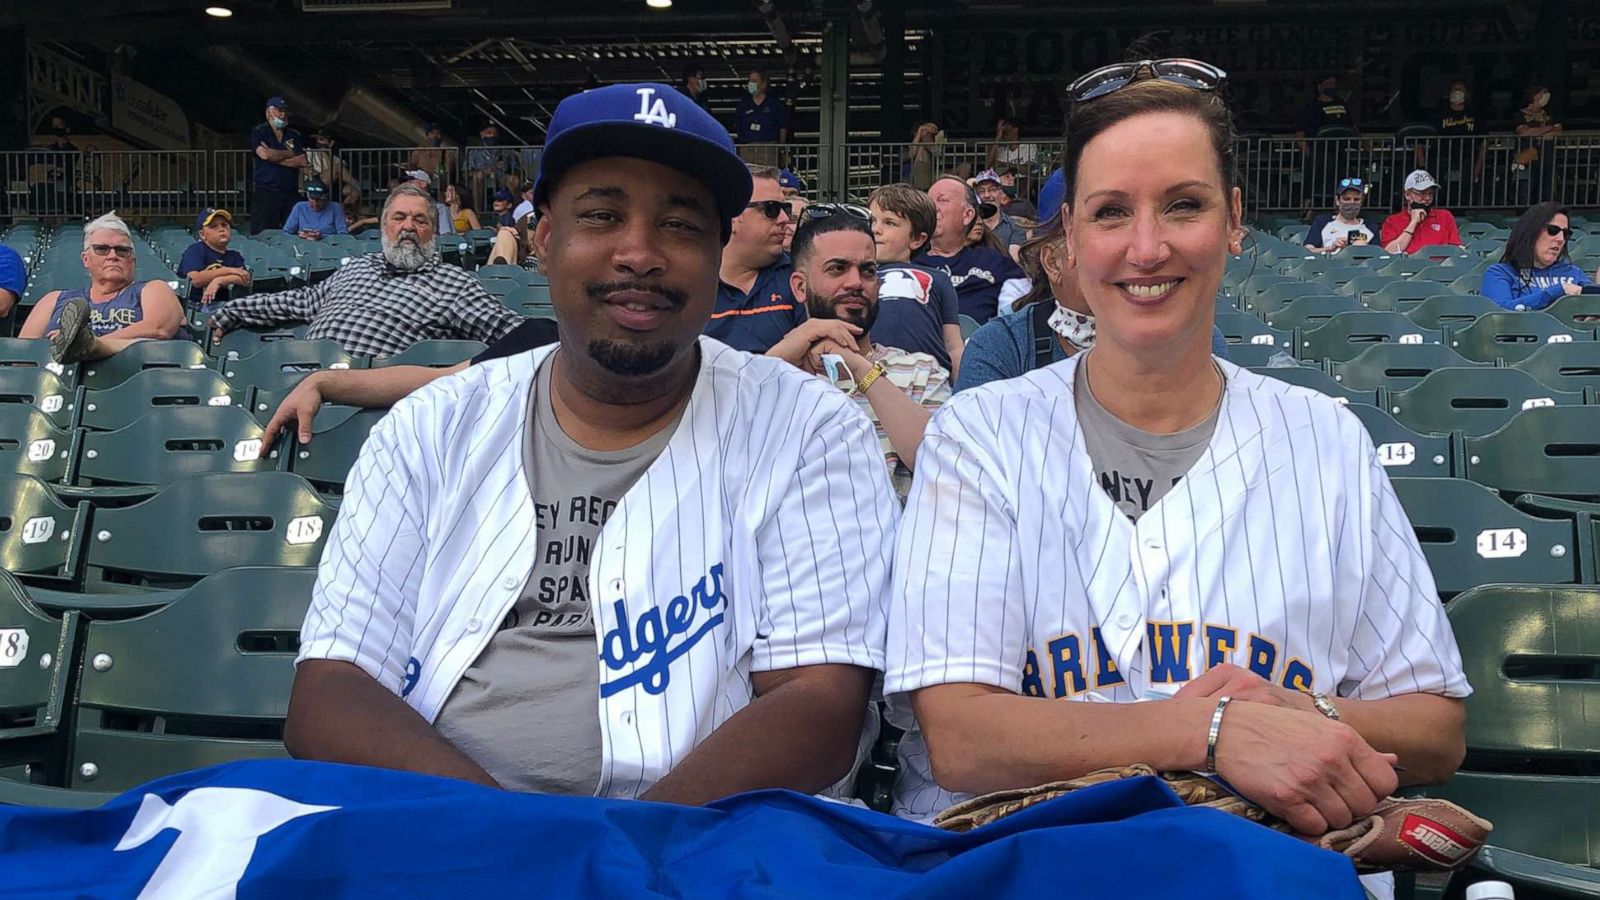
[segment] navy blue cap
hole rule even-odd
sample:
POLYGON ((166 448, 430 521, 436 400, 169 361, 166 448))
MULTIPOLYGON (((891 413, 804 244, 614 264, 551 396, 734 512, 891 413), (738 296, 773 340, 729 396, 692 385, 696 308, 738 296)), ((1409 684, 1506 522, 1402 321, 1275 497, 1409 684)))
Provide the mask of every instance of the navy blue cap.
POLYGON ((805 183, 793 172, 787 169, 780 170, 778 181, 781 189, 789 189, 799 191, 805 191, 805 183))
POLYGON ((701 181, 713 196, 723 223, 724 242, 731 231, 731 221, 743 212, 754 188, 746 163, 737 155, 728 131, 700 106, 673 87, 657 83, 631 83, 605 86, 567 97, 558 105, 551 119, 532 200, 537 205, 545 201, 562 174, 585 160, 620 155, 664 164, 701 181))
POLYGON ((327 186, 321 181, 317 179, 308 179, 305 185, 304 190, 307 195, 323 196, 327 194, 327 186))
POLYGON ((502 188, 496 191, 493 196, 493 200, 498 201, 511 202, 515 199, 510 191, 502 188))
POLYGON ((288 105, 284 98, 280 96, 272 96, 266 102, 267 106, 277 108, 281 110, 288 111, 288 105))
POLYGON ((1061 207, 1065 200, 1065 183, 1063 170, 1057 168, 1047 179, 1041 187, 1038 195, 1037 208, 1041 222, 1046 221, 1061 212, 1061 207))
POLYGON ((219 218, 231 224, 232 220, 231 214, 228 210, 208 207, 201 210, 197 215, 195 227, 197 231, 211 224, 214 220, 219 218))

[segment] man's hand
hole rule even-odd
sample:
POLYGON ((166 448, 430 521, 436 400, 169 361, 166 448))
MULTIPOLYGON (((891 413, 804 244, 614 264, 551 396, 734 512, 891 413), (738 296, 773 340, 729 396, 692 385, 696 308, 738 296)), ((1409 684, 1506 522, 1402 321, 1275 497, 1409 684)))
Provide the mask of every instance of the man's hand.
POLYGON ((1370 243, 1371 238, 1364 233, 1359 234, 1352 240, 1349 243, 1355 246, 1364 246, 1370 243))
POLYGON ((822 361, 822 355, 835 354, 841 357, 857 383, 863 380, 874 364, 868 360, 855 349, 855 343, 842 344, 830 338, 824 338, 814 343, 809 351, 806 363, 800 367, 815 374, 826 374, 826 368, 822 361))
POLYGON ((265 427, 262 438, 259 458, 269 458, 282 430, 293 421, 298 439, 302 445, 311 442, 313 421, 324 401, 321 391, 321 373, 313 373, 303 378, 299 383, 283 400, 265 427))
POLYGON ((853 346, 861 332, 859 327, 837 320, 812 318, 796 327, 768 351, 766 355, 783 359, 796 367, 809 370, 808 359, 812 346, 820 340, 828 339, 842 345, 853 346))
POLYGON ((1347 237, 1341 237, 1336 239, 1329 247, 1327 252, 1332 253, 1337 252, 1345 248, 1349 243, 1347 237))
POLYGON ((1299 711, 1317 713, 1309 694, 1280 686, 1247 669, 1231 663, 1223 663, 1212 668, 1183 686, 1173 697, 1214 699, 1229 695, 1233 699, 1266 704, 1299 711))
POLYGON ((1428 211, 1417 207, 1410 208, 1410 217, 1411 225, 1415 226, 1423 220, 1426 216, 1428 211))

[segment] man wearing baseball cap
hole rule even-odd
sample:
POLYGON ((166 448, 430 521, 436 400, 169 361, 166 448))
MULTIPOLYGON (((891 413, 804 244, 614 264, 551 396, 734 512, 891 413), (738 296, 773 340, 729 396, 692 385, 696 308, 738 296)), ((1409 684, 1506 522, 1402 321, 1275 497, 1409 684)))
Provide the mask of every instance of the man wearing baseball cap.
POLYGON ((1436 245, 1461 245, 1462 241, 1454 217, 1449 211, 1435 206, 1438 192, 1437 182, 1427 171, 1419 169, 1410 173, 1404 183, 1403 208, 1385 219, 1380 230, 1380 242, 1386 252, 1415 254, 1424 247, 1436 245))
POLYGON ((716 299, 720 251, 751 195, 752 180, 723 128, 688 97, 663 84, 619 84, 568 96, 553 114, 534 192, 538 215, 533 240, 549 282, 560 343, 470 365, 409 395, 374 427, 354 467, 306 619, 285 738, 295 756, 419 771, 527 791, 700 803, 758 788, 839 789, 859 758, 868 691, 882 659, 884 593, 897 511, 871 426, 845 394, 780 360, 751 356, 701 335, 716 299))
POLYGON ((346 233, 345 219, 341 204, 329 201, 327 187, 318 179, 309 179, 305 187, 305 199, 294 206, 283 229, 287 233, 309 240, 319 240, 328 235, 346 233))
POLYGON ((308 166, 304 139, 298 132, 288 127, 288 104, 282 97, 274 96, 266 101, 266 121, 255 126, 250 135, 249 144, 254 155, 250 215, 251 235, 259 234, 265 230, 281 228, 295 202, 300 170, 308 166))
POLYGON ((1026 232, 1004 212, 1009 199, 1004 190, 1000 175, 994 169, 986 169, 978 174, 974 180, 973 186, 980 200, 979 214, 985 224, 1012 256, 1016 260, 1020 246, 1026 239, 1026 232))
POLYGON ((207 207, 198 213, 195 223, 196 241, 186 249, 177 268, 178 277, 188 279, 190 304, 204 309, 229 300, 231 287, 248 286, 251 282, 251 275, 241 254, 229 248, 232 229, 232 217, 230 211, 207 207))

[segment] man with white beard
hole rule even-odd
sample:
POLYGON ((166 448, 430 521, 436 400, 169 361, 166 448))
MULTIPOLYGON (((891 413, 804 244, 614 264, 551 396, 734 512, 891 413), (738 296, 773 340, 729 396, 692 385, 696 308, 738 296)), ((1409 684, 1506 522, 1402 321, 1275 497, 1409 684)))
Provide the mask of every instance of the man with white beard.
POLYGON ((400 353, 419 341, 434 339, 466 339, 492 344, 521 324, 523 318, 494 299, 469 272, 439 260, 435 237, 437 231, 436 212, 431 198, 415 185, 403 184, 390 191, 381 216, 382 252, 356 257, 322 282, 281 292, 237 297, 224 304, 212 318, 215 338, 241 327, 264 328, 304 322, 310 324, 306 339, 332 339, 353 355, 386 356, 400 353))

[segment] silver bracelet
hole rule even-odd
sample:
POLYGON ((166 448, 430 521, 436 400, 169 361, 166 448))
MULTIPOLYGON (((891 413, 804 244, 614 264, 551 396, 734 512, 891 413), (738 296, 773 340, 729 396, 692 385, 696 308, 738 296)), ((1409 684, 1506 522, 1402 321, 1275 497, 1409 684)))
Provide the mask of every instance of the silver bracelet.
POLYGON ((1224 712, 1231 701, 1231 697, 1225 695, 1219 699, 1210 723, 1207 740, 1205 773, 1216 773, 1216 748, 1224 712))

